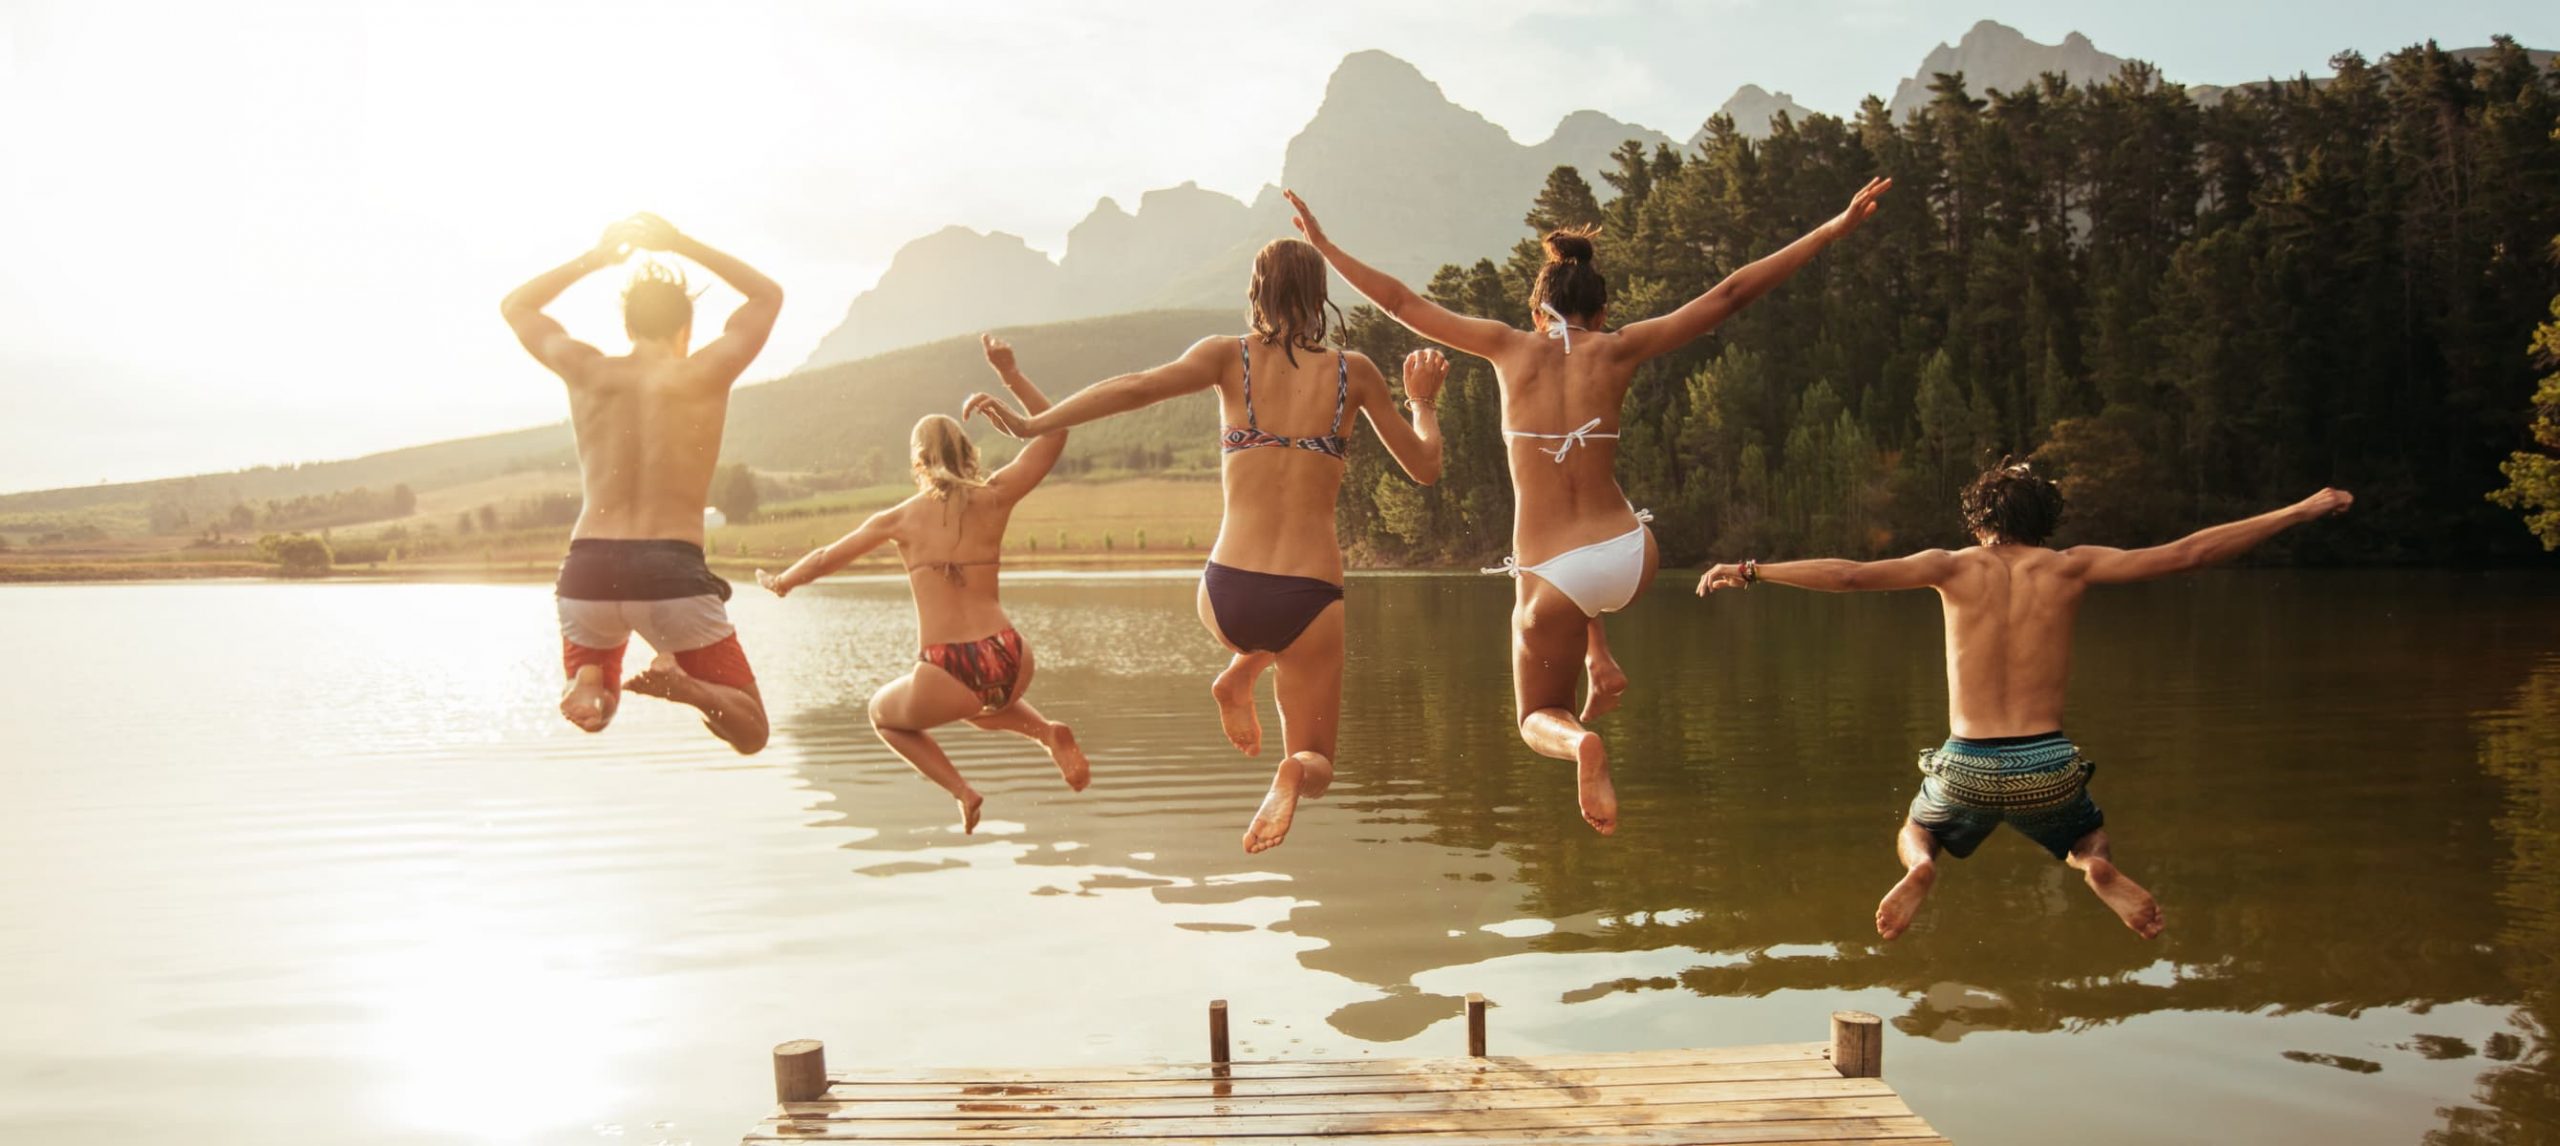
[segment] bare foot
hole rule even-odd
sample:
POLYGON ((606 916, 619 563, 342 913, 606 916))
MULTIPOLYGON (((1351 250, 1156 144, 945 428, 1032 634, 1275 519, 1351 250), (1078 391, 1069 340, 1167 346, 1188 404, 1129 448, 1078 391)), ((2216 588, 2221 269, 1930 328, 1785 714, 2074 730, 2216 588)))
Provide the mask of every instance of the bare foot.
POLYGON ((2164 927, 2163 916, 2153 897, 2142 887, 2107 860, 2094 858, 2087 861, 2086 881, 2092 890, 2138 935, 2147 940, 2156 937, 2164 927))
POLYGON ((974 828, 979 825, 983 798, 974 788, 958 800, 961 809, 964 834, 974 834, 974 828))
POLYGON ((1922 903, 1934 886, 1934 862, 1923 862, 1911 868, 1880 902, 1875 919, 1877 931, 1886 940, 1896 939, 1908 929, 1922 903))
POLYGON ((699 681, 687 674, 678 664, 672 654, 661 653, 654 658, 649 669, 635 675, 625 682, 624 687, 629 691, 702 708, 710 703, 699 681))
POLYGON ((1253 686, 1261 671, 1259 662, 1238 657, 1212 681, 1211 692, 1217 705, 1223 732, 1240 752, 1248 756, 1258 756, 1261 750, 1262 732, 1254 702, 1253 686))
POLYGON ((1090 783, 1090 764, 1078 745, 1072 729, 1063 722, 1052 722, 1049 726, 1049 736, 1045 743, 1063 779, 1072 791, 1082 792, 1090 783))
POLYGON ((1584 732, 1576 747, 1578 799, 1583 816, 1601 835, 1613 835, 1617 827, 1618 804, 1608 766, 1605 744, 1597 733, 1584 732))
POLYGON ((1279 762, 1269 791, 1243 838, 1243 848, 1248 853, 1259 853, 1281 844, 1290 830, 1301 791, 1304 767, 1301 755, 1293 754, 1279 762))
POLYGON ((617 700, 612 690, 606 686, 601 667, 594 665, 582 665, 564 692, 559 707, 563 716, 576 726, 589 733, 600 732, 608 725, 617 708, 617 700))
POLYGON ((1614 660, 1587 662, 1588 695, 1579 717, 1580 722, 1587 724, 1617 709, 1629 682, 1628 677, 1614 660))

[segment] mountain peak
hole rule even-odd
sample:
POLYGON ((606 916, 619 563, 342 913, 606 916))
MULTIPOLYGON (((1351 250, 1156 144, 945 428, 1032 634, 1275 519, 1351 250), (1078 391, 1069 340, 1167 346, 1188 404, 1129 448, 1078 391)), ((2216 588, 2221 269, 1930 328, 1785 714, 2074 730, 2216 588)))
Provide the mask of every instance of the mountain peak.
POLYGON ((1427 94, 1430 99, 1445 99, 1440 88, 1410 63, 1383 50, 1369 49, 1349 53, 1337 66, 1327 84, 1325 102, 1330 103, 1337 99, 1411 99, 1427 94))
POLYGON ((2015 28, 1986 17, 1967 30, 1957 46, 1976 45, 1987 45, 1997 43, 2023 43, 2029 41, 2024 33, 2015 28))
POLYGON ((2069 32, 2058 45, 2039 43, 2013 27, 1986 18, 1972 26, 1954 46, 1942 44, 1927 55, 1916 75, 1901 82, 1888 106, 1897 121, 1928 101, 1928 88, 1935 74, 1963 73, 1968 93, 1978 97, 1991 90, 2013 91, 2034 83, 2043 73, 2061 74, 2076 84, 2097 81, 2114 74, 2125 62, 2098 49, 2084 34, 2069 32))
POLYGON ((1563 118, 1545 142, 1538 145, 1541 151, 1606 154, 1627 140, 1634 139, 1649 146, 1656 141, 1667 141, 1658 133, 1646 128, 1624 122, 1596 110, 1583 109, 1572 112, 1563 118))
MULTIPOLYGON (((1737 131, 1749 138, 1766 138, 1770 133, 1770 124, 1778 114, 1784 113, 1793 121, 1800 123, 1812 113, 1794 100, 1790 94, 1783 92, 1773 93, 1755 84, 1744 84, 1719 108, 1718 113, 1732 118, 1737 131)), ((1705 137, 1706 130, 1703 124, 1690 141, 1693 146, 1705 137)))

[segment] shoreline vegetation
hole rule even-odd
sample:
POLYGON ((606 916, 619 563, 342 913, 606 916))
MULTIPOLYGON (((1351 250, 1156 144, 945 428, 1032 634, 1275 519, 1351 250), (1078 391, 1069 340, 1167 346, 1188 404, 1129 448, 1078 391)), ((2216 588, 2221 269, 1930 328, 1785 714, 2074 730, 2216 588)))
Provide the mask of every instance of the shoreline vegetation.
MULTIPOLYGON (((253 538, 114 537, 52 538, 41 544, 0 548, 0 585, 225 578, 513 581, 550 578, 567 548, 578 499, 572 491, 549 497, 561 510, 532 520, 476 517, 471 534, 454 527, 456 512, 422 497, 406 517, 341 529, 262 533, 253 538)), ((1183 567, 1198 568, 1216 538, 1222 496, 1213 475, 1067 481, 1028 500, 1017 510, 1004 547, 1004 563, 1011 569, 1123 571, 1183 567)), ((907 484, 881 483, 769 505, 744 522, 710 525, 704 538, 713 569, 734 582, 751 586, 755 568, 781 569, 808 551, 835 539, 913 491, 907 484)), ((900 560, 893 552, 858 561, 848 574, 896 573, 900 560)))
MULTIPOLYGON (((319 573, 288 573, 278 564, 254 561, 73 561, 0 561, 0 587, 15 585, 99 583, 153 583, 196 580, 254 580, 285 582, 349 582, 360 581, 492 583, 550 582, 558 568, 559 553, 545 559, 513 558, 491 562, 459 560, 421 560, 334 567, 319 573)), ((1018 572, 1143 573, 1177 571, 1196 573, 1209 551, 1204 548, 1194 551, 1172 550, 1007 555, 1007 569, 1018 572)), ((743 590, 752 588, 756 568, 775 569, 774 559, 722 557, 710 561, 713 571, 743 590)), ((840 578, 900 574, 901 562, 893 556, 864 558, 835 576, 840 578)))

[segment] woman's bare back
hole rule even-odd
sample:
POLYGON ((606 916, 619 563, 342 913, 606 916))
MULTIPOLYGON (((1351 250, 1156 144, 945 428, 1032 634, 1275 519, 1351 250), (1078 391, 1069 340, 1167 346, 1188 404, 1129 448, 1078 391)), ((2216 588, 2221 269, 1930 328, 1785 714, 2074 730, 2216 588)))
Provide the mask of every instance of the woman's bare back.
POLYGON ((1515 492, 1513 550, 1523 564, 1536 564, 1562 552, 1625 534, 1635 528, 1636 518, 1614 474, 1623 403, 1636 364, 1627 360, 1612 333, 1574 330, 1570 355, 1561 341, 1533 332, 1519 332, 1493 361, 1499 383, 1508 459, 1515 492))
MULTIPOLYGON (((1211 559, 1228 566, 1260 572, 1313 578, 1339 583, 1344 575, 1336 524, 1336 511, 1345 463, 1320 451, 1290 445, 1226 451, 1222 460, 1223 518, 1211 559)), ((1346 359, 1341 351, 1298 348, 1293 354, 1250 335, 1241 340, 1244 350, 1217 383, 1223 428, 1252 428, 1279 437, 1301 439, 1353 434, 1353 411, 1344 390, 1348 374, 1367 365, 1346 359), (1245 394, 1247 353, 1250 357, 1252 399, 1249 411, 1245 394)))
POLYGON ((988 489, 963 487, 941 497, 931 493, 917 493, 900 506, 893 536, 913 591, 921 644, 933 644, 977 640, 1011 626, 997 595, 1003 538, 1015 503, 988 489))

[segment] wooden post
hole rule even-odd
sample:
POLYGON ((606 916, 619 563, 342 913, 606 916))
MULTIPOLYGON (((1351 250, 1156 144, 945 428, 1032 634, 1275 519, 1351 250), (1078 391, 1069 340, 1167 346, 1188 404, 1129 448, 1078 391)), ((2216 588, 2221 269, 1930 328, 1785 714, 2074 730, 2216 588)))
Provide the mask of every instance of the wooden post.
POLYGON ((1227 1064, 1230 1060, 1228 1013, 1228 1002, 1220 998, 1209 1003, 1209 1027, 1210 1061, 1214 1064, 1227 1064))
POLYGON ((1465 1008, 1467 1027, 1468 1054, 1472 1057, 1482 1058, 1487 1056, 1487 1031, 1486 1016, 1487 1002, 1481 993, 1470 993, 1467 997, 1465 1008))
POLYGON ((782 1043, 774 1048, 773 1055, 777 1099, 783 1103, 815 1101, 823 1097, 829 1087, 822 1042, 804 1039, 782 1043))
POLYGON ((1881 1020, 1877 1015, 1853 1011, 1835 1011, 1831 1018, 1831 1056, 1836 1072, 1845 1077, 1881 1078, 1881 1020))

